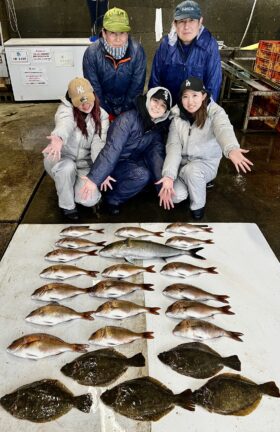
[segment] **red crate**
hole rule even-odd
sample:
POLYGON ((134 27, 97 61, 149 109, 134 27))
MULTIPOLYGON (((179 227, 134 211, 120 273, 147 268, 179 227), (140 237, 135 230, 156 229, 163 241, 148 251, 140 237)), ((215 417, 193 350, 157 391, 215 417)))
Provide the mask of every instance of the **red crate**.
POLYGON ((272 70, 258 65, 259 64, 255 63, 254 70, 255 72, 268 79, 271 79, 272 70))
POLYGON ((276 71, 271 71, 271 79, 270 77, 271 81, 272 81, 278 84, 280 84, 280 72, 276 71))
POLYGON ((272 69, 275 71, 280 72, 280 54, 276 54, 274 64, 272 69))
POLYGON ((255 64, 261 69, 263 68, 272 70, 275 62, 274 59, 275 58, 263 58, 257 57, 256 60, 255 64))
POLYGON ((280 41, 278 40, 260 40, 259 43, 258 50, 265 53, 265 52, 280 53, 280 41))

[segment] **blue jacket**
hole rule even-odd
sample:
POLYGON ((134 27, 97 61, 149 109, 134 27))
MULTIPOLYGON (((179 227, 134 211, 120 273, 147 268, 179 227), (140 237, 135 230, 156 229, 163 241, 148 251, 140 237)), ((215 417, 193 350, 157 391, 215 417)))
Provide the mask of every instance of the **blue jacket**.
POLYGON ((182 43, 178 38, 174 45, 170 44, 168 35, 164 37, 154 57, 151 74, 149 82, 149 88, 157 86, 162 86, 168 88, 171 93, 174 106, 178 101, 178 95, 181 83, 190 76, 193 76, 202 79, 207 90, 215 101, 218 98, 222 80, 222 73, 220 56, 217 41, 205 27, 199 37, 192 42, 188 55, 186 56, 183 48, 182 43))
POLYGON ((146 57, 142 46, 137 42, 129 38, 128 43, 128 48, 125 56, 122 60, 117 61, 107 53, 104 47, 103 37, 99 39, 87 48, 84 54, 83 61, 83 69, 84 77, 90 81, 100 101, 101 107, 106 110, 109 114, 119 115, 121 113, 133 108, 133 101, 137 95, 142 94, 145 82, 146 70, 146 57))
POLYGON ((107 135, 106 143, 93 164, 87 177, 95 183, 99 187, 102 182, 106 179, 108 175, 111 175, 118 162, 125 161, 129 162, 131 160, 136 161, 140 160, 144 161, 154 179, 158 181, 161 177, 162 168, 165 155, 165 147, 162 136, 162 128, 164 128, 169 120, 156 124, 154 128, 145 132, 140 114, 135 108, 117 117, 115 121, 110 126, 107 135))

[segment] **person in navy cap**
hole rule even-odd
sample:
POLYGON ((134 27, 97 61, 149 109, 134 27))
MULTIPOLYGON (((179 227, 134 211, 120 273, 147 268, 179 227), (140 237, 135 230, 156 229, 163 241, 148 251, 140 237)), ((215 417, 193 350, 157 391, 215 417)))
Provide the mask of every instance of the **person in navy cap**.
POLYGON ((172 95, 173 104, 177 104, 180 85, 188 76, 193 76, 202 79, 207 90, 215 101, 217 100, 219 95, 222 79, 221 61, 217 41, 203 25, 203 19, 201 10, 199 4, 194 1, 187 0, 177 5, 174 14, 174 19, 171 31, 168 36, 164 37, 154 57, 153 61, 151 74, 149 82, 149 88, 157 86, 163 86, 169 89, 172 95))

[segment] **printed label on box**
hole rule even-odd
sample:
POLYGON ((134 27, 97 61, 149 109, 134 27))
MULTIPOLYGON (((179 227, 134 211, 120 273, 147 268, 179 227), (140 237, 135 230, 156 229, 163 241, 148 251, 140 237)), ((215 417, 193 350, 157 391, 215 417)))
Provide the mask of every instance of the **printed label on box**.
POLYGON ((21 63, 22 64, 26 64, 30 63, 28 57, 27 51, 22 49, 17 49, 19 50, 12 50, 10 53, 11 62, 15 64, 21 63))
POLYGON ((33 62, 40 63, 49 62, 52 60, 51 55, 51 50, 48 48, 33 48, 35 49, 31 49, 31 57, 33 62))
POLYGON ((47 85, 48 81, 46 72, 45 68, 37 67, 29 67, 22 70, 23 78, 23 83, 26 85, 47 85))

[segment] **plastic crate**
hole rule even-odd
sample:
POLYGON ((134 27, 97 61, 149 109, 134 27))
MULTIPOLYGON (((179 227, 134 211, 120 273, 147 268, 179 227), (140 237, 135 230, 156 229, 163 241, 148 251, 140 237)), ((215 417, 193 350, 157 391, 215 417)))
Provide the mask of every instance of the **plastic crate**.
POLYGON ((261 52, 266 53, 280 53, 280 41, 278 40, 270 40, 264 41, 266 40, 263 40, 259 41, 258 51, 260 50, 261 52))
POLYGON ((270 58, 263 58, 257 57, 256 60, 255 64, 261 69, 263 68, 273 70, 274 63, 275 63, 274 57, 270 58))
POLYGON ((272 70, 267 68, 263 66, 259 66, 256 62, 255 64, 254 69, 255 72, 268 79, 271 79, 272 70))
POLYGON ((280 54, 276 54, 275 57, 274 65, 273 65, 272 69, 275 71, 280 72, 280 54))
POLYGON ((276 82, 274 83, 280 84, 280 72, 278 71, 271 71, 271 78, 270 76, 271 81, 276 82))

